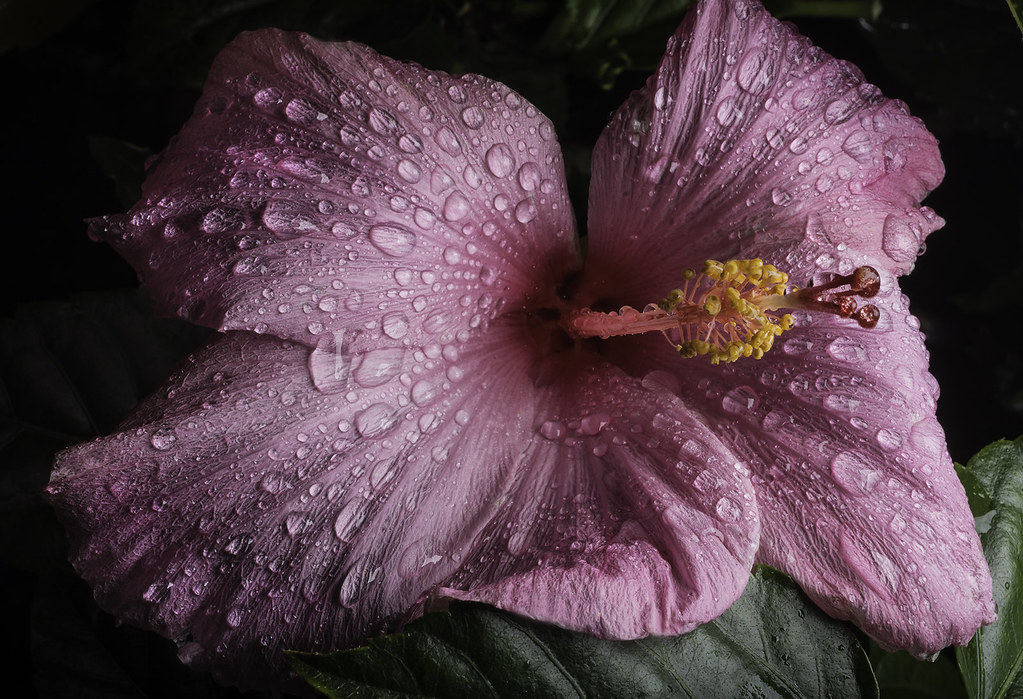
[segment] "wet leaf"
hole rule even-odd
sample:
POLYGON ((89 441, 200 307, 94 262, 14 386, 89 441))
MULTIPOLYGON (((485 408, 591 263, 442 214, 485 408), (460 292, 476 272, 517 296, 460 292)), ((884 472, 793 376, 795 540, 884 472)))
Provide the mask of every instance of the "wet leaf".
POLYGON ((968 646, 957 650, 957 656, 969 696, 973 699, 1007 699, 1023 696, 1023 628, 1019 621, 1023 616, 1023 436, 1013 442, 1001 441, 989 445, 958 470, 967 492, 993 578, 994 594, 999 616, 995 623, 979 630, 968 646))
POLYGON ((291 653, 293 669, 329 697, 431 696, 436 697, 577 697, 581 696, 664 697, 877 697, 876 685, 865 654, 849 626, 823 615, 785 575, 768 568, 756 567, 744 596, 718 619, 684 636, 625 642, 606 641, 531 621, 479 604, 452 604, 449 612, 433 613, 409 625, 405 632, 371 641, 368 647, 324 655, 291 653))

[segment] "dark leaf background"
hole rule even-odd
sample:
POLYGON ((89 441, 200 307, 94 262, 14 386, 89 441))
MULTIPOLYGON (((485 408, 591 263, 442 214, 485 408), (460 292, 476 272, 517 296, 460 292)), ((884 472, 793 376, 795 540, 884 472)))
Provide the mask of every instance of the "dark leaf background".
MULTIPOLYGON (((154 318, 130 268, 108 248, 87 240, 83 218, 124 210, 137 195, 144 158, 160 150, 188 117, 213 55, 240 30, 269 26, 304 30, 325 39, 356 39, 390 55, 453 72, 479 72, 505 82, 528 97, 555 121, 564 150, 578 221, 584 230, 589 153, 606 120, 630 91, 642 85, 680 19, 687 0, 293 0, 8 0, 0 4, 0 147, 6 183, 0 191, 0 228, 4 236, 0 318, 0 598, 3 602, 5 686, 43 697, 239 697, 176 664, 172 643, 115 623, 91 604, 91 595, 67 565, 62 530, 39 496, 54 452, 69 443, 112 429, 138 399, 157 386, 171 365, 204 339, 204 332, 173 320, 154 318)), ((948 175, 928 203, 947 219, 904 286, 925 332, 942 393, 938 409, 954 459, 963 463, 990 441, 1023 432, 1023 300, 1023 43, 1005 0, 883 0, 879 15, 872 1, 778 0, 770 4, 831 53, 854 62, 888 95, 903 98, 940 139, 948 175)), ((963 695, 952 657, 942 656, 922 680, 914 660, 872 652, 883 697, 963 695)))

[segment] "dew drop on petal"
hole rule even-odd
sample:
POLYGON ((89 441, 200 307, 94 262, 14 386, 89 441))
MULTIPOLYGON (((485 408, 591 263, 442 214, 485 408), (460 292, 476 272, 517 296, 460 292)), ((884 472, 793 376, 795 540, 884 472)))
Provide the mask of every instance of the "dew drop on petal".
POLYGON ((610 423, 611 419, 610 415, 606 413, 595 413, 586 416, 581 419, 579 429, 582 434, 592 436, 597 434, 602 430, 610 423))
POLYGON ((900 434, 896 431, 889 428, 882 428, 877 432, 876 437, 878 444, 887 451, 893 451, 902 447, 903 440, 900 434))
POLYGON ((382 329, 384 334, 391 339, 401 339, 408 333, 409 327, 409 322, 405 314, 399 311, 386 314, 382 319, 382 329))
POLYGON ((411 390, 411 397, 414 403, 419 406, 424 406, 433 402, 440 395, 440 388, 438 384, 428 379, 423 379, 414 384, 411 390))
POLYGON ((162 428, 153 432, 150 438, 150 442, 153 448, 160 451, 165 451, 171 449, 177 439, 176 435, 173 429, 167 428, 162 428))
POLYGON ((478 107, 474 105, 465 108, 462 110, 461 115, 462 120, 470 129, 477 129, 481 127, 485 120, 485 116, 482 110, 478 107))
POLYGON ((368 351, 357 358, 355 367, 352 371, 352 379, 361 386, 368 388, 376 387, 385 384, 398 374, 402 367, 405 351, 400 348, 382 348, 368 351))
POLYGON ((354 534, 365 520, 366 514, 362 505, 358 500, 350 500, 340 511, 334 521, 334 532, 336 537, 343 542, 350 542, 354 534))
POLYGON ((444 204, 442 214, 445 220, 452 222, 460 220, 466 217, 471 209, 471 205, 468 199, 460 192, 456 190, 447 197, 444 204))
POLYGON ((858 496, 866 495, 872 491, 881 477, 881 473, 857 454, 848 451, 838 452, 831 461, 830 468, 836 483, 844 490, 851 495, 858 496))
POLYGON ((769 88, 774 83, 777 65, 763 46, 749 52, 744 58, 739 67, 736 78, 739 85, 744 91, 753 94, 760 94, 769 88))
POLYGON ((341 332, 334 335, 326 334, 318 342, 316 347, 310 354, 308 366, 311 378, 315 387, 323 393, 333 393, 347 387, 348 372, 349 368, 347 360, 341 349, 341 332))
POLYGON ((867 358, 867 353, 861 342, 853 338, 843 336, 839 336, 829 343, 826 349, 828 353, 833 357, 840 360, 850 362, 864 362, 867 358))
POLYGON ((519 184, 524 191, 531 192, 538 189, 542 180, 542 173, 538 165, 532 162, 526 162, 519 168, 518 175, 519 184))
POLYGON ((742 514, 742 507, 729 497, 726 496, 719 499, 715 506, 715 511, 719 519, 728 522, 735 522, 739 520, 742 514))
POLYGON ((895 214, 889 214, 884 221, 882 228, 882 249, 892 260, 903 263, 914 261, 919 252, 921 239, 905 219, 895 214))
POLYGON ((557 441, 563 438, 566 433, 566 427, 561 421, 545 421, 540 428, 540 434, 545 438, 553 441, 557 441))
POLYGON ((409 159, 402 159, 397 166, 397 173, 402 179, 411 184, 419 183, 422 175, 420 167, 409 159))
POLYGON ((392 224, 382 224, 374 226, 369 229, 369 239, 372 245, 385 254, 394 257, 399 257, 407 255, 414 249, 416 242, 415 236, 411 231, 392 224))
POLYGON ((753 389, 747 386, 741 386, 732 389, 723 396, 722 401, 722 408, 727 412, 734 414, 744 413, 751 411, 756 407, 758 398, 753 389))
POLYGON ((527 223, 533 220, 537 215, 537 210, 531 199, 524 199, 516 205, 514 212, 516 220, 522 223, 527 223))
POLYGON ((396 420, 392 413, 391 407, 382 403, 376 403, 357 413, 354 418, 355 427, 360 436, 367 438, 377 436, 386 432, 396 425, 396 420))
POLYGON ((873 140, 870 134, 864 131, 853 131, 843 142, 842 149, 845 153, 858 162, 865 163, 869 161, 874 148, 873 140))
POLYGON ((496 177, 504 177, 511 173, 515 166, 514 154, 511 148, 505 143, 498 143, 489 148, 485 156, 485 159, 488 170, 496 177))

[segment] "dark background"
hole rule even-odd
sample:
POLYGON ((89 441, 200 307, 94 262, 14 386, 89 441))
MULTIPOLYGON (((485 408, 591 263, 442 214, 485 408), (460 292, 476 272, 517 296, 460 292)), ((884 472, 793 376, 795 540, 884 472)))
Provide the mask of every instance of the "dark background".
MULTIPOLYGON (((272 26, 308 31, 322 39, 357 39, 389 55, 456 73, 479 72, 511 85, 553 118, 565 153, 570 186, 583 232, 590 150, 612 111, 648 77, 681 16, 685 0, 537 2, 432 0, 322 1, 312 0, 154 1, 16 0, 0 4, 0 156, 6 183, 0 188, 0 232, 3 236, 0 321, 0 587, 6 635, 18 650, 3 656, 13 678, 36 676, 38 696, 236 696, 176 664, 171 643, 115 623, 92 606, 89 592, 70 572, 59 525, 39 497, 55 449, 113 428, 138 398, 158 386, 170 365, 202 340, 203 332, 172 320, 153 320, 131 269, 110 248, 87 240, 83 218, 125 210, 137 197, 144 158, 162 148, 190 114, 210 62, 221 46, 243 29, 272 26)), ((1023 207, 1023 43, 1004 0, 884 0, 881 15, 857 18, 812 16, 842 3, 768 2, 777 14, 799 9, 790 19, 828 52, 856 63, 887 95, 904 99, 941 141, 947 179, 926 202, 947 220, 903 286, 922 325, 942 393, 937 409, 954 459, 962 463, 988 442, 1023 434, 1023 207)))

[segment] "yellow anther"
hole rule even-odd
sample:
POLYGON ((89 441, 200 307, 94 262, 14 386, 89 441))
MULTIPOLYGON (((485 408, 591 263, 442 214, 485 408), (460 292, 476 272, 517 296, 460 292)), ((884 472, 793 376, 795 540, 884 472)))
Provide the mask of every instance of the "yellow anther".
POLYGON ((721 279, 723 271, 723 267, 722 263, 712 260, 707 260, 704 264, 702 274, 712 279, 719 280, 721 279))
POLYGON ((706 299, 703 308, 706 313, 711 316, 715 316, 719 314, 721 310, 721 302, 719 297, 715 295, 709 295, 706 299))
POLYGON ((790 314, 784 314, 780 320, 779 326, 782 331, 788 331, 794 326, 795 322, 794 317, 790 314))
POLYGON ((688 269, 683 270, 682 276, 683 280, 687 281, 693 279, 696 275, 696 271, 690 268, 686 268, 688 269))

